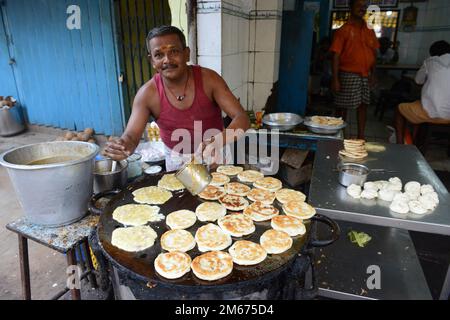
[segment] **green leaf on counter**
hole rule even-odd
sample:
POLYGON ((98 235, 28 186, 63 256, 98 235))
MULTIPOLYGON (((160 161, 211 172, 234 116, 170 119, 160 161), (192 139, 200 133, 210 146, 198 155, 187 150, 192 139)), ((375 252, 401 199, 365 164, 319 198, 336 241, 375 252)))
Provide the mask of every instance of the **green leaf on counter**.
POLYGON ((349 238, 351 242, 356 244, 360 247, 364 247, 370 242, 372 238, 367 234, 363 232, 350 231, 348 234, 349 238))

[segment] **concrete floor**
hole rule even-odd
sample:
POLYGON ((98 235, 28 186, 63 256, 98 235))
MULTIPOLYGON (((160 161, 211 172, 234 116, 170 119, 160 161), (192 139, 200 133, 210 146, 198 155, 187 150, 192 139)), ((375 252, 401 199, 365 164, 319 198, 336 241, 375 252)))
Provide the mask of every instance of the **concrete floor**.
MULTIPOLYGON (((21 299, 21 287, 17 235, 5 229, 6 224, 22 216, 22 210, 16 196, 5 168, 0 166, 0 278, 0 300, 6 300, 21 299)), ((43 246, 30 241, 29 248, 32 299, 48 299, 64 288, 66 279, 66 257, 43 246)), ((59 130, 34 127, 33 129, 17 136, 8 138, 0 137, 0 153, 12 148, 23 145, 54 140, 64 132, 59 130)), ((445 149, 441 147, 430 148, 426 158, 432 161, 432 167, 438 170, 450 171, 450 161, 446 154, 445 149)), ((380 133, 385 128, 383 124, 372 121, 367 131, 376 132, 376 139, 384 137, 380 133)))

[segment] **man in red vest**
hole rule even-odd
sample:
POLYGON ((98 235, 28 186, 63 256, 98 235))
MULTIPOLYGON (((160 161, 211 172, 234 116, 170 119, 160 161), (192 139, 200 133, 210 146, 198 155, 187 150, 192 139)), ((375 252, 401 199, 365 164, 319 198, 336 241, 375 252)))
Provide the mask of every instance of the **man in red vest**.
MULTIPOLYGON (((168 150, 173 151, 177 154, 191 154, 203 147, 205 157, 211 157, 216 160, 218 155, 225 145, 231 143, 241 136, 250 127, 250 121, 246 113, 221 76, 209 69, 198 66, 191 66, 187 64, 190 58, 190 50, 186 45, 184 34, 177 28, 172 26, 164 26, 152 29, 147 38, 148 55, 149 59, 157 73, 153 78, 141 87, 135 98, 130 119, 125 132, 119 140, 108 143, 105 149, 105 155, 115 160, 123 160, 133 153, 137 146, 150 116, 154 117, 160 129, 161 138, 168 150), (232 130, 224 130, 222 111, 233 120, 227 129, 232 130), (202 137, 201 145, 195 143, 194 134, 202 137), (211 142, 206 145, 204 136, 208 131, 216 133, 205 138, 211 142), (236 131, 240 132, 236 137, 236 131)), ((166 164, 168 171, 176 170, 181 166, 183 161, 171 161, 166 157, 166 164)))

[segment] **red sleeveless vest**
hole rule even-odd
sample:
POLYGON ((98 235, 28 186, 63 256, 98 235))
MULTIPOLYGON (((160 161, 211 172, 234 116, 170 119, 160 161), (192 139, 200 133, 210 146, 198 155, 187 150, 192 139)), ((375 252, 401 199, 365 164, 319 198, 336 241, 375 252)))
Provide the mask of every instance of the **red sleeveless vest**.
POLYGON ((211 101, 205 93, 203 88, 203 84, 200 66, 192 66, 195 86, 195 96, 191 107, 185 110, 181 110, 174 107, 169 101, 166 95, 163 82, 160 74, 156 74, 154 78, 158 91, 160 99, 160 115, 156 122, 160 129, 160 136, 165 145, 171 149, 181 142, 182 138, 172 139, 172 133, 177 129, 186 129, 190 135, 191 152, 182 151, 185 153, 193 153, 198 146, 194 145, 194 121, 201 121, 201 138, 208 129, 216 129, 220 131, 224 129, 223 121, 220 107, 215 102, 211 101))

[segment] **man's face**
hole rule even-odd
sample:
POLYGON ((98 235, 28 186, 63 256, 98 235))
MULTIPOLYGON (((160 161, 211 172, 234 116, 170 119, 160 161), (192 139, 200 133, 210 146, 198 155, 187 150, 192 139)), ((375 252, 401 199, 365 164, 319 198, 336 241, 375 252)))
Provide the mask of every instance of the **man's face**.
POLYGON ((153 38, 150 41, 150 46, 151 52, 149 57, 154 68, 163 76, 171 80, 175 80, 180 78, 184 74, 187 69, 187 63, 189 59, 190 52, 189 48, 184 48, 178 36, 173 34, 153 38))
POLYGON ((357 0, 351 9, 351 14, 354 16, 362 19, 365 15, 367 10, 367 4, 365 0, 357 0))

